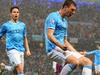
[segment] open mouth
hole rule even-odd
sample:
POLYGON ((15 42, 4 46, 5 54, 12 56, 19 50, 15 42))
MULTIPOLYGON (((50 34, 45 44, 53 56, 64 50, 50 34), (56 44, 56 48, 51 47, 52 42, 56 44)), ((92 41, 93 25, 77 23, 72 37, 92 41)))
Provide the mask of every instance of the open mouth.
POLYGON ((16 18, 18 17, 16 16, 15 16, 16 18))

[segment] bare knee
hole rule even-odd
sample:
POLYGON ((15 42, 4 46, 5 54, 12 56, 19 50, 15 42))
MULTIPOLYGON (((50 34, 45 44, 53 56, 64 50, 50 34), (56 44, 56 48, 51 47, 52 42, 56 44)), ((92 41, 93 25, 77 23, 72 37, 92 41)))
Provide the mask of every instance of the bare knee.
POLYGON ((16 67, 17 72, 23 72, 23 66, 24 65, 20 64, 16 67))
POLYGON ((69 56, 66 61, 68 63, 72 64, 79 65, 79 62, 76 57, 72 56, 69 56))
POLYGON ((92 62, 89 58, 83 57, 80 59, 80 64, 84 66, 85 65, 92 65, 92 62))
POLYGON ((96 75, 100 75, 100 72, 99 72, 97 73, 96 74, 96 75))
POLYGON ((86 60, 88 61, 88 64, 92 65, 92 61, 90 59, 86 60))

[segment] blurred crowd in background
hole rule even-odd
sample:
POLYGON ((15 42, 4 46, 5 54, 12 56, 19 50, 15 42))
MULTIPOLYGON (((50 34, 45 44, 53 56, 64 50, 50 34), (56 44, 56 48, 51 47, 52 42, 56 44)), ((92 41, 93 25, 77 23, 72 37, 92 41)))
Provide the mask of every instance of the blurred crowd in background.
MULTIPOLYGON (((27 32, 29 43, 30 49, 32 53, 32 56, 28 57, 25 57, 25 75, 53 75, 52 62, 46 57, 44 41, 44 32, 43 34, 44 28, 44 23, 45 19, 50 12, 59 10, 61 7, 62 3, 56 2, 48 2, 48 0, 17 0, 17 5, 20 7, 21 11, 21 15, 20 20, 24 22, 27 26, 27 32)), ((76 49, 80 51, 84 49, 88 50, 92 50, 95 49, 95 45, 98 44, 100 44, 100 10, 97 10, 95 5, 84 5, 80 7, 78 7, 76 14, 69 19, 69 29, 68 38, 72 44, 73 44, 76 49)), ((1 25, 8 20, 9 20, 9 10, 12 5, 13 5, 12 0, 0 0, 0 25, 1 25)), ((0 62, 4 62, 4 63, 8 64, 7 55, 6 57, 5 50, 5 42, 4 38, 5 38, 4 36, 2 40, 0 40, 0 62)), ((75 73, 73 74, 75 75, 75 73)))

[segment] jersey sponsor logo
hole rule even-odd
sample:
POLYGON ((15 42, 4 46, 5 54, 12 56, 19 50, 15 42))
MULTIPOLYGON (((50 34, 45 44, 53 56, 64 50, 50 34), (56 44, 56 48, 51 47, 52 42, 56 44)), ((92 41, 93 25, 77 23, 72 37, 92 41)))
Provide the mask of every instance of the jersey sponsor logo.
POLYGON ((18 29, 16 30, 10 30, 9 33, 19 33, 23 30, 18 29))

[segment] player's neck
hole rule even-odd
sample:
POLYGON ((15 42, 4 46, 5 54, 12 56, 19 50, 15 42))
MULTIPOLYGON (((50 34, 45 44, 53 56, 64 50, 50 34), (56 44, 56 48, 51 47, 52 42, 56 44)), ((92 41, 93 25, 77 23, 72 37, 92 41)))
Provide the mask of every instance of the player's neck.
POLYGON ((64 18, 65 17, 62 9, 60 9, 59 12, 60 15, 64 18))
POLYGON ((13 19, 11 19, 12 22, 17 23, 18 21, 19 20, 13 19))

